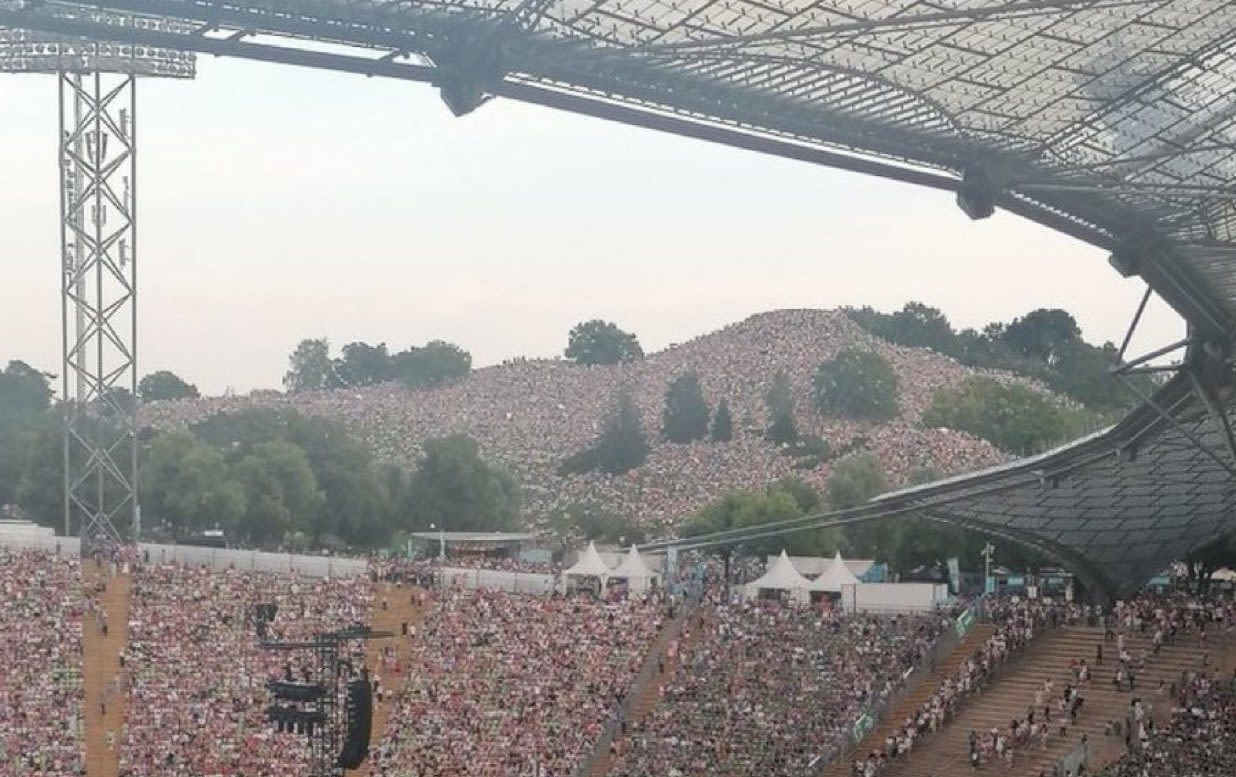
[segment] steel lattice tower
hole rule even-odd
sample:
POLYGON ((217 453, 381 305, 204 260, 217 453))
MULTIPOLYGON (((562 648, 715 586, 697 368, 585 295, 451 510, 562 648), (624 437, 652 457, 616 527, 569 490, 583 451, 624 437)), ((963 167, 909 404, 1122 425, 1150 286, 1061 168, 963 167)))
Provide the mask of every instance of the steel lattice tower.
POLYGON ((135 541, 138 535, 136 381, 136 156, 135 139, 136 77, 131 74, 104 74, 97 71, 86 75, 62 72, 58 75, 60 107, 61 275, 62 298, 65 531, 69 534, 75 522, 80 529, 83 554, 129 539, 135 541), (131 519, 132 531, 121 533, 126 519, 131 519))
POLYGON ((0 30, 0 72, 56 74, 59 91, 58 157, 60 194, 60 276, 62 323, 63 494, 65 535, 79 531, 83 556, 139 539, 137 407, 137 328, 136 89, 138 76, 193 78, 194 55, 169 50, 73 40, 15 30, 0 30))

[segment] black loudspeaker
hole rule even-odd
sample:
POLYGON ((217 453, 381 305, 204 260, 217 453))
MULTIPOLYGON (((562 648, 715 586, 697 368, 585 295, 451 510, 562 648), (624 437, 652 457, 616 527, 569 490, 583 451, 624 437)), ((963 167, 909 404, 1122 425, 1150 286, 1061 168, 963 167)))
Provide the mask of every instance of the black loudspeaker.
POLYGON ((971 168, 964 171, 963 180, 956 193, 956 201, 958 205, 971 220, 981 220, 989 217, 994 214, 996 191, 986 172, 980 168, 971 168))
POLYGON ((373 705, 372 688, 367 679, 349 681, 347 692, 347 728, 343 747, 336 762, 337 767, 345 769, 357 769, 367 757, 372 724, 372 709, 373 705))

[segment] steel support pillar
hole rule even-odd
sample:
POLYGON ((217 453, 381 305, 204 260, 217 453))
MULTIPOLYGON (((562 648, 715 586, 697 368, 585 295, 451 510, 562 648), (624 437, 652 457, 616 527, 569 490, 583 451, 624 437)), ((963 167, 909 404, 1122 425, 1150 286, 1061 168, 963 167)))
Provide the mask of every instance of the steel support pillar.
POLYGON ((61 215, 62 373, 64 438, 63 443, 65 532, 80 532, 82 554, 86 556, 138 539, 136 407, 136 220, 135 75, 59 73, 59 148, 61 215))

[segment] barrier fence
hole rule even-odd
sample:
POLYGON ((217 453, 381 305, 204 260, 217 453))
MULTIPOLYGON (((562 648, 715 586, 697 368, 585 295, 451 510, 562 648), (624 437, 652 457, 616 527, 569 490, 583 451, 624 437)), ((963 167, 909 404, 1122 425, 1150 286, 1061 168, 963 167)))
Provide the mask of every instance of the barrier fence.
POLYGON ((533 573, 458 567, 439 567, 438 572, 438 582, 444 587, 458 587, 472 590, 479 589, 502 590, 519 593, 538 594, 548 594, 555 590, 557 578, 553 575, 533 573))
MULTIPOLYGON (((368 563, 362 559, 293 554, 286 554, 234 549, 220 549, 196 546, 141 543, 138 548, 145 563, 177 563, 196 566, 208 566, 213 568, 301 575, 308 577, 354 577, 368 575, 368 563)), ((0 536, 0 545, 18 549, 38 549, 61 555, 80 555, 80 539, 73 537, 22 536, 0 536)))

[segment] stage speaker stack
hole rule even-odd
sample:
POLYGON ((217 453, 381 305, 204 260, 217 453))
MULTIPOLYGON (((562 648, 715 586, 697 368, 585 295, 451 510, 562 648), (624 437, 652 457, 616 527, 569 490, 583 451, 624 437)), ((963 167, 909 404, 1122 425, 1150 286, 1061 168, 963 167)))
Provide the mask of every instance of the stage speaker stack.
POLYGON ((345 769, 357 769, 367 757, 372 724, 372 688, 368 679, 360 679, 349 682, 347 689, 346 718, 346 732, 343 746, 335 766, 345 769))

